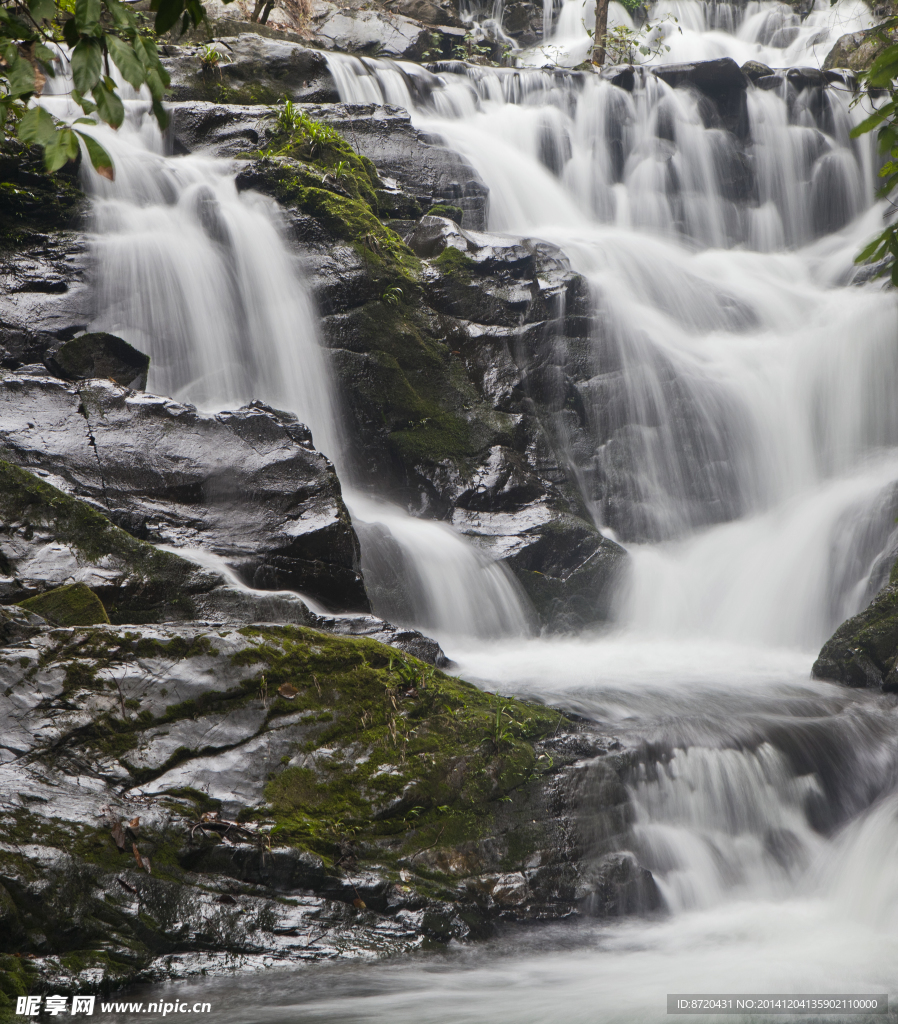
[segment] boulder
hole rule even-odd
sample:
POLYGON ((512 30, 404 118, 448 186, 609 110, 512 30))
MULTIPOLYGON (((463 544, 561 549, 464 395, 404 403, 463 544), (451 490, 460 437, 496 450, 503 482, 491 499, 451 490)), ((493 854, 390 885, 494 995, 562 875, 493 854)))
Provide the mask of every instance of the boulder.
POLYGON ((145 390, 150 362, 150 358, 119 337, 105 332, 81 334, 49 349, 44 358, 45 365, 55 375, 65 380, 76 381, 94 378, 105 378, 131 390, 145 390))
POLYGON ((239 104, 275 104, 287 95, 296 100, 308 102, 331 102, 339 99, 324 53, 284 39, 267 38, 253 33, 234 34, 218 38, 217 45, 228 57, 213 68, 201 60, 202 48, 198 46, 166 46, 163 51, 163 62, 171 77, 172 99, 177 100, 200 100, 239 104))
POLYGON ((854 688, 870 688, 887 692, 898 692, 898 563, 896 563, 885 586, 866 609, 842 624, 824 646, 813 666, 812 673, 815 678, 835 681, 854 688))
POLYGON ((838 69, 845 69, 856 74, 868 70, 876 58, 886 49, 894 43, 894 31, 891 35, 880 27, 847 34, 840 37, 826 56, 821 69, 826 72, 838 69))
POLYGON ((292 416, 255 403, 237 411, 209 415, 167 399, 132 392, 108 381, 69 383, 47 378, 6 375, 0 376, 0 455, 24 468, 52 474, 71 494, 88 499, 133 535, 167 545, 200 547, 220 556, 249 584, 259 589, 300 591, 338 610, 369 610, 359 567, 359 549, 332 464, 313 448, 310 432, 292 416))
POLYGON ((707 108, 700 108, 707 126, 712 126, 718 118, 720 126, 731 132, 739 139, 746 139, 749 130, 746 97, 749 78, 731 58, 725 57, 712 60, 689 63, 662 65, 652 68, 652 73, 675 88, 687 87, 696 90, 712 102, 717 118, 713 117, 707 108))
POLYGON ((53 625, 62 626, 85 626, 109 623, 109 618, 105 608, 95 593, 83 583, 76 583, 50 590, 21 602, 21 607, 26 611, 40 616, 53 625))

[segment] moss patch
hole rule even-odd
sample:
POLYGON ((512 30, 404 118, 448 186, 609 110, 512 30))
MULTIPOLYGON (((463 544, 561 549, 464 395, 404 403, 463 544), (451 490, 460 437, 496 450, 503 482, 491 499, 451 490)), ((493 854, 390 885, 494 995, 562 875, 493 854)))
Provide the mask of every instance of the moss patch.
POLYGON ((53 625, 64 626, 81 626, 110 623, 105 607, 93 591, 82 582, 71 585, 60 587, 20 602, 21 607, 44 618, 53 625))
POLYGON ((435 266, 444 274, 459 277, 465 280, 470 280, 471 270, 475 262, 465 253, 453 246, 447 246, 441 254, 433 261, 435 266))

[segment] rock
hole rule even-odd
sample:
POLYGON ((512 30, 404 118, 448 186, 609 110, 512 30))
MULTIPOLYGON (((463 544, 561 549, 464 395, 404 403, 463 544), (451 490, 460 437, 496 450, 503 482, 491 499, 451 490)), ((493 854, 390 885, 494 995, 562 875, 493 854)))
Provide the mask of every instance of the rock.
POLYGON ((431 44, 430 32, 418 22, 399 14, 389 14, 376 9, 352 11, 336 8, 315 24, 313 31, 313 41, 324 48, 344 52, 411 60, 420 60, 431 44))
POLYGON ((898 692, 898 563, 896 563, 885 586, 867 608, 841 625, 823 647, 811 671, 815 678, 835 681, 854 688, 871 688, 888 692, 898 692))
POLYGON ((74 381, 95 378, 105 378, 131 390, 145 390, 150 362, 150 358, 119 337, 104 332, 81 334, 50 349, 45 356, 45 364, 52 373, 66 380, 74 381))
POLYGON ((247 583, 259 589, 296 589, 340 610, 369 610, 359 567, 359 549, 332 464, 314 449, 309 431, 292 416, 255 403, 235 412, 202 415, 195 408, 153 396, 133 393, 110 382, 66 383, 48 378, 21 378, 8 374, 0 377, 0 454, 22 467, 51 474, 76 496, 89 499, 133 535, 159 543, 202 547, 224 558, 247 583))
POLYGON ((774 70, 761 62, 750 60, 741 66, 740 70, 750 81, 754 82, 759 78, 772 75, 774 70))
MULTIPOLYGON (((691 63, 662 65, 652 68, 652 73, 675 88, 690 87, 707 97, 712 101, 721 126, 740 139, 746 139, 749 128, 745 92, 750 81, 732 58, 724 57, 712 60, 691 63)), ((715 119, 709 118, 707 109, 701 109, 707 126, 712 126, 715 119)))
POLYGON ((220 63, 216 68, 206 67, 200 58, 201 47, 167 46, 163 48, 163 62, 172 79, 171 89, 173 100, 201 100, 235 104, 273 104, 283 99, 285 94, 296 100, 306 102, 332 102, 339 98, 324 55, 319 51, 281 39, 269 39, 254 33, 225 36, 217 41, 226 51, 231 61, 220 63))
POLYGON ((39 595, 19 603, 24 610, 40 616, 53 625, 62 626, 84 626, 109 623, 109 618, 105 608, 94 592, 83 583, 75 583, 47 591, 39 595))
POLYGON ((48 349, 86 329, 93 315, 88 288, 85 283, 87 264, 87 246, 83 237, 70 232, 55 232, 50 234, 34 235, 13 250, 0 248, 0 367, 13 370, 25 364, 41 363, 48 349))
POLYGON ((633 889, 644 873, 632 858, 614 851, 628 827, 627 795, 620 776, 629 762, 609 750, 618 745, 540 705, 502 698, 521 735, 487 742, 496 698, 414 662, 369 639, 347 639, 293 626, 216 629, 185 625, 49 629, 0 649, 0 952, 14 948, 55 991, 73 991, 87 983, 122 986, 135 978, 182 978, 203 970, 241 970, 268 964, 413 949, 426 939, 442 942, 490 934, 496 920, 546 920, 578 914, 622 914, 637 910, 633 889), (405 755, 405 717, 393 715, 385 693, 413 720, 418 756, 405 755))
POLYGON ((891 37, 879 27, 844 35, 839 38, 827 55, 822 66, 824 73, 837 69, 846 69, 856 74, 868 70, 877 57, 894 42, 894 32, 891 37))

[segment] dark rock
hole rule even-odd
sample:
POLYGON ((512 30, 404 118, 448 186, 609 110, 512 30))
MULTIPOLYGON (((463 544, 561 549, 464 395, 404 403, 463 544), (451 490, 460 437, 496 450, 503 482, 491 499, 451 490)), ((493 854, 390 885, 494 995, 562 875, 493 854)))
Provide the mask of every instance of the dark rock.
POLYGON ((824 71, 818 68, 806 67, 791 67, 786 72, 786 77, 789 82, 798 91, 807 88, 825 88, 829 81, 824 71))
POLYGON ((74 381, 96 378, 105 378, 131 390, 145 390, 150 363, 149 357, 115 335, 101 332, 79 335, 52 348, 45 354, 45 364, 53 374, 65 380, 74 381))
POLYGON ((632 92, 635 84, 635 70, 633 65, 613 65, 615 66, 603 67, 599 73, 603 77, 618 87, 630 92, 632 92))
POLYGON ((747 86, 747 77, 732 58, 723 57, 712 60, 689 63, 660 65, 652 68, 652 73, 674 87, 692 86, 713 97, 735 90, 744 90, 747 86))
POLYGON ((750 81, 754 82, 759 78, 773 74, 773 70, 769 67, 761 62, 751 60, 743 64, 740 70, 750 81))
POLYGON ((368 610, 368 603, 359 569, 359 549, 332 464, 313 448, 310 433, 292 417, 256 403, 239 411, 208 415, 169 400, 134 393, 105 381, 69 385, 54 379, 0 377, 0 455, 26 468, 54 474, 74 494, 91 500, 116 522, 135 535, 160 543, 201 546, 223 557, 246 582, 259 589, 303 591, 334 608, 368 610))
POLYGON ((898 563, 896 563, 885 586, 867 608, 841 625, 823 647, 811 670, 815 678, 832 680, 854 688, 870 688, 898 692, 898 563))
MULTIPOLYGON (((675 88, 689 87, 695 89, 711 100, 720 119, 720 125, 740 139, 746 138, 748 131, 748 118, 745 92, 749 83, 748 77, 731 58, 719 58, 714 60, 691 63, 664 65, 652 68, 652 73, 675 88)), ((707 126, 712 126, 713 122, 707 116, 707 111, 702 110, 707 126)))
POLYGON ((13 370, 22 365, 42 362, 47 350, 85 329, 93 316, 92 305, 85 281, 87 266, 87 247, 83 237, 68 231, 33 236, 14 249, 0 249, 0 367, 13 370))

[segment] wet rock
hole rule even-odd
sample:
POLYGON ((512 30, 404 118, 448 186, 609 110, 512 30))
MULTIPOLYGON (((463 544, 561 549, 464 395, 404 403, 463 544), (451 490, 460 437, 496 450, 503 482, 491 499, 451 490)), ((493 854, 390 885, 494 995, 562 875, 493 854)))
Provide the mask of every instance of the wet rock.
POLYGON ((376 9, 351 11, 335 7, 315 24, 313 32, 313 42, 324 48, 349 53, 367 54, 409 60, 420 60, 431 44, 431 33, 421 23, 403 15, 387 13, 376 9))
POLYGON ((167 399, 134 393, 104 380, 72 385, 47 378, 22 378, 10 374, 0 377, 0 454, 22 467, 55 475, 71 493, 95 502, 112 520, 136 536, 159 543, 202 547, 224 558, 245 581, 258 589, 303 591, 340 610, 369 610, 359 568, 359 549, 332 464, 314 449, 309 431, 292 416, 255 403, 238 411, 209 415, 167 399))
POLYGON ((117 336, 105 332, 81 334, 50 349, 45 356, 45 364, 53 374, 67 380, 74 381, 95 378, 105 378, 131 390, 145 390, 150 362, 150 358, 117 336))
POLYGON ((761 62, 750 60, 741 66, 740 70, 750 81, 754 82, 759 78, 772 75, 774 70, 761 62))
POLYGON ((895 565, 885 586, 866 609, 842 624, 824 646, 813 666, 812 673, 815 678, 835 681, 854 688, 868 688, 898 693, 898 564, 895 565))
POLYGON ((69 231, 31 237, 14 249, 0 249, 0 367, 14 369, 23 365, 41 363, 48 349, 86 329, 93 315, 88 289, 85 283, 87 267, 87 246, 83 237, 69 231))
POLYGON ((620 782, 621 758, 558 712, 506 698, 502 702, 529 739, 511 739, 500 749, 483 741, 494 697, 406 660, 404 670, 417 672, 418 686, 384 686, 395 675, 394 654, 369 639, 344 639, 303 628, 208 629, 195 624, 52 629, 30 619, 31 633, 0 648, 0 949, 25 953, 41 982, 69 992, 90 983, 120 986, 137 976, 160 980, 290 961, 391 952, 490 934, 495 920, 547 920, 579 913, 619 914, 645 908, 631 896, 640 866, 616 850, 627 828, 626 793, 620 782), (406 765, 381 708, 386 691, 413 715, 418 738, 438 730, 440 742, 406 765), (444 801, 454 802, 456 792, 477 812, 472 835, 445 837, 444 801), (418 821, 370 813, 412 785, 418 821), (449 727, 445 715, 458 704, 464 716, 449 727), (298 820, 315 823, 311 833, 293 831, 298 820), (292 679, 290 700, 283 696, 284 679, 292 679))
MULTIPOLYGON (((652 68, 652 73, 675 88, 693 88, 710 99, 720 120, 720 125, 740 139, 746 139, 749 127, 745 92, 750 81, 732 58, 719 58, 714 60, 680 64, 663 65, 652 68)), ((708 123, 706 111, 702 113, 708 123)))
POLYGON ((272 104, 282 100, 285 94, 298 101, 309 102, 330 102, 338 100, 338 96, 324 56, 320 51, 282 39, 271 39, 251 32, 224 36, 216 41, 229 58, 215 67, 206 66, 200 58, 201 47, 165 46, 162 51, 163 62, 171 77, 172 98, 176 100, 201 100, 241 104, 272 104))

